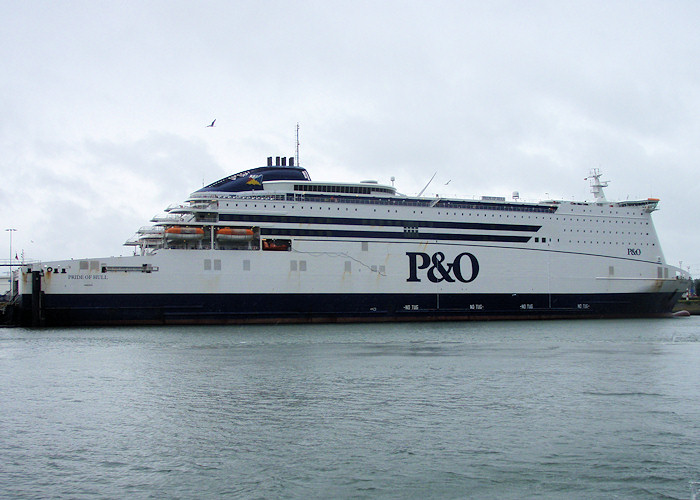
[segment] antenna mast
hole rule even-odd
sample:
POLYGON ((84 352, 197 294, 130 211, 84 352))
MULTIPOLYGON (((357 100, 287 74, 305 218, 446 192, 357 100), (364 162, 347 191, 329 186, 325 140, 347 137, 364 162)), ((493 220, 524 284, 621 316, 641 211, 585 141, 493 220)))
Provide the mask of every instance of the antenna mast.
POLYGON ((588 177, 583 180, 590 180, 591 191, 593 194, 596 202, 607 202, 603 189, 608 186, 609 181, 601 181, 600 178, 602 174, 598 168, 593 168, 590 172, 588 177))
POLYGON ((296 130, 296 165, 300 165, 299 160, 299 124, 297 121, 296 130))

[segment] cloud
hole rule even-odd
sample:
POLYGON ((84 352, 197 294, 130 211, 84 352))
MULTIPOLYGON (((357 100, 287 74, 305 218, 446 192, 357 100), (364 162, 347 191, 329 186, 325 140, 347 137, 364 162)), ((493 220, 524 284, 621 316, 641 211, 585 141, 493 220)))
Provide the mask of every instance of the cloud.
POLYGON ((693 209, 698 186, 696 171, 700 130, 700 69, 694 62, 700 54, 700 6, 687 2, 415 2, 207 2, 203 4, 154 1, 124 4, 65 2, 56 5, 29 1, 6 6, 0 24, 0 56, 5 70, 0 78, 1 216, 6 225, 24 227, 17 241, 35 241, 32 255, 45 257, 78 253, 110 254, 156 211, 183 198, 203 183, 262 164, 267 156, 294 155, 296 122, 301 122, 301 160, 316 180, 396 179, 398 190, 415 195, 437 171, 429 191, 445 195, 509 195, 517 189, 524 198, 559 197, 591 198, 584 178, 591 167, 600 167, 612 182, 607 191, 610 198, 659 196, 663 204, 655 216, 669 260, 679 261, 700 243, 683 218, 693 209), (216 128, 203 128, 217 117, 216 128), (86 234, 92 243, 78 243, 86 234))
POLYGON ((11 221, 18 230, 15 241, 18 248, 32 240, 31 258, 60 258, 98 256, 109 246, 111 254, 125 253, 120 245, 153 215, 157 214, 170 204, 184 198, 202 184, 204 172, 221 169, 205 150, 203 144, 167 134, 151 134, 138 141, 118 142, 87 140, 74 144, 46 142, 29 143, 22 148, 28 152, 5 174, 7 181, 3 190, 2 219, 11 221))

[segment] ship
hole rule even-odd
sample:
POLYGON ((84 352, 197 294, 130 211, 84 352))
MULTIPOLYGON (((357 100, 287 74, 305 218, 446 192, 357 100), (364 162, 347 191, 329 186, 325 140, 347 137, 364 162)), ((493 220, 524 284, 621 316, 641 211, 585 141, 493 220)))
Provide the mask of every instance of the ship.
POLYGON ((172 205, 125 242, 134 252, 126 256, 26 263, 14 270, 12 288, 13 321, 28 326, 155 324, 212 324, 488 320, 499 319, 598 318, 669 316, 678 298, 688 289, 689 277, 682 269, 666 264, 651 216, 660 201, 654 198, 613 202, 606 199, 599 169, 589 175, 594 200, 589 202, 550 200, 531 202, 492 196, 470 199, 401 194, 392 186, 373 181, 349 182, 317 182, 291 157, 268 157, 266 164, 230 175, 193 192, 183 203, 172 205))

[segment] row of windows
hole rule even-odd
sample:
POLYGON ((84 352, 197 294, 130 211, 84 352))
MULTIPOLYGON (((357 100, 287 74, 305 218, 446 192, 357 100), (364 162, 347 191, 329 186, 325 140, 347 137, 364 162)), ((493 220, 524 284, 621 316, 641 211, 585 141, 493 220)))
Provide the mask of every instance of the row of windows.
MULTIPOLYGON (((222 270, 221 269, 221 260, 219 259, 214 259, 213 262, 213 270, 218 271, 222 270)), ((204 262, 204 269, 205 271, 212 270, 212 259, 205 259, 204 262)))
MULTIPOLYGON (((311 202, 380 205, 431 207, 454 209, 483 210, 494 210, 512 212, 525 212, 552 213, 556 212, 557 207, 539 205, 521 205, 447 200, 441 199, 437 200, 395 197, 384 198, 374 197, 363 197, 343 196, 343 194, 362 194, 367 195, 378 192, 393 194, 393 190, 387 188, 356 186, 312 186, 295 185, 295 191, 302 191, 302 193, 289 194, 285 195, 279 194, 225 195, 218 197, 222 199, 236 199, 282 201, 311 202), (312 191, 334 193, 338 193, 340 196, 310 194, 312 191)), ((191 205, 198 200, 190 200, 191 205)))
MULTIPOLYGON (((651 243, 641 244, 638 242, 614 242, 614 245, 620 245, 633 247, 646 246, 655 246, 655 243, 651 243)), ((613 242, 599 241, 590 241, 582 240, 584 241, 576 240, 575 243, 580 244, 600 244, 607 245, 605 244, 613 245, 613 242)), ((569 240, 568 243, 574 243, 574 240, 569 240)))
MULTIPOLYGON (((578 222, 620 224, 628 224, 637 225, 638 221, 626 221, 602 219, 586 219, 576 218, 575 221, 578 222)), ((488 217, 488 214, 474 213, 476 214, 461 212, 444 212, 438 211, 436 215, 457 216, 467 217, 476 216, 481 216, 488 217)), ((325 209, 329 210, 333 207, 318 207, 301 205, 297 208, 303 209, 308 208, 311 212, 317 207, 319 211, 325 209)), ((569 218, 562 216, 561 218, 557 216, 553 220, 565 222, 574 222, 574 216, 569 218)), ((412 214, 422 214, 425 212, 413 210, 412 214)), ((542 219, 552 220, 552 216, 546 217, 543 216, 542 219)), ((249 207, 249 203, 240 204, 245 208, 249 207)), ((639 221, 639 224, 649 225, 649 222, 645 222, 639 221)), ((294 209, 298 207, 295 205, 290 205, 289 208, 294 209)), ((253 204, 251 208, 258 208, 258 204, 253 204)), ((267 204, 263 204, 261 208, 268 208, 267 204)), ((282 205, 281 209, 287 209, 287 205, 282 205)), ((239 207, 239 203, 234 203, 232 206, 239 207)), ((346 212, 350 211, 349 207, 345 207, 346 212)), ((510 214, 506 214, 505 217, 510 219, 510 214)), ((521 220, 525 218, 525 215, 520 215, 521 220)), ((387 213, 392 213, 391 209, 387 209, 387 213)), ((398 209, 394 209, 393 213, 398 213, 398 209)), ((496 214, 491 214, 491 218, 495 218, 496 214)), ((358 208, 354 208, 354 212, 358 212, 358 208)), ((340 206, 335 209, 340 212, 340 206)), ((501 219, 504 214, 498 214, 501 219)), ((539 219, 539 216, 534 216, 535 219, 539 219)), ((270 208, 278 208, 276 205, 270 208)), ((373 212, 377 212, 377 209, 373 209, 373 212)), ((513 218, 517 218, 517 215, 513 215, 513 218)), ((229 202, 225 205, 229 207, 229 202)), ((532 216, 527 216, 527 218, 532 218, 532 216)))
MULTIPOLYGON (((625 221, 605 219, 598 218, 596 219, 583 219, 575 218, 576 222, 593 223, 608 223, 612 224, 613 222, 617 224, 620 223, 624 224, 625 222, 628 224, 632 224, 636 225, 638 221, 625 221)), ((573 222, 573 216, 570 220, 562 216, 562 221, 569 221, 573 222)), ((644 222, 647 226, 650 222, 644 222)), ((559 220, 559 217, 556 217, 555 220, 559 220)), ((640 221, 639 224, 641 225, 644 223, 640 221)))
POLYGON ((364 194, 368 195, 377 192, 389 194, 393 194, 393 190, 387 188, 377 187, 354 186, 338 185, 298 185, 294 184, 294 191, 307 192, 320 192, 335 193, 358 194, 364 194))
MULTIPOLYGON (((644 235, 649 236, 649 233, 640 233, 628 231, 629 232, 619 231, 615 231, 614 234, 622 234, 633 235, 631 234, 637 235, 639 234, 640 236, 644 235)), ((588 232, 592 234, 595 231, 591 230, 588 231, 576 229, 576 233, 580 232, 584 233, 588 232)), ((572 229, 564 229, 563 232, 572 232, 573 234, 574 230, 572 229)), ((606 231, 602 231, 602 232, 596 230, 595 233, 597 234, 601 233, 606 235, 606 231)), ((608 231, 607 234, 613 235, 613 231, 608 231)))
MULTIPOLYGON (((303 260, 290 260, 290 272, 307 272, 307 261, 303 260)), ((209 271, 213 270, 216 271, 221 271, 222 268, 220 259, 205 259, 203 262, 204 266, 204 270, 209 271)), ((370 271, 378 273, 382 275, 386 275, 386 269, 385 265, 373 265, 367 266, 370 271)), ((244 271, 251 271, 251 263, 249 259, 242 260, 242 267, 244 271)), ((352 272, 352 261, 344 261, 344 272, 352 272)))
MULTIPOLYGON (((606 213, 604 210, 600 210, 599 215, 617 215, 636 216, 640 216, 643 214, 639 212, 624 212, 624 214, 617 210, 613 211, 614 210, 610 210, 606 213)), ((592 214, 594 213, 593 209, 588 211, 588 212, 592 214)), ((581 211, 586 214, 587 210, 585 209, 581 211)))
MULTIPOLYGON (((437 215, 452 216, 470 217, 474 216, 479 217, 479 216, 488 217, 489 214, 476 213, 474 214, 470 213, 444 212, 437 211, 437 215)), ((321 211, 325 208, 330 211, 332 207, 322 207, 306 206, 302 205, 298 207, 295 205, 290 205, 289 208, 292 209, 299 208, 303 211, 307 207, 311 212, 316 208, 321 211)), ((280 207, 274 205, 270 208, 280 208, 286 211, 287 207, 285 204, 280 207)), ((424 211, 420 210, 420 211, 413 210, 412 214, 424 214, 424 211)), ((249 208, 249 203, 240 204, 244 208, 249 208)), ((205 220, 203 216, 198 213, 198 220, 205 220)), ((258 208, 258 204, 253 204, 251 208, 258 208)), ((234 203, 233 207, 239 207, 239 203, 234 203)), ((261 208, 268 208, 267 204, 263 204, 261 208)), ((345 209, 346 212, 351 211, 347 206, 345 209)), ((391 213, 393 212, 389 208, 386 213, 391 213)), ((530 219, 534 217, 528 214, 527 218, 530 219)), ((496 214, 491 214, 491 218, 495 218, 496 214)), ((521 215, 520 218, 525 219, 526 215, 521 215)), ((394 209, 393 213, 399 213, 398 210, 394 209)), ((341 208, 337 206, 337 211, 341 211, 341 208)), ((354 212, 358 212, 358 209, 354 207, 354 212)), ((373 213, 377 213, 377 209, 373 209, 373 213)), ((503 215, 499 213, 499 218, 503 218, 503 215)), ((505 218, 510 218, 510 215, 506 215, 505 218)), ((539 219, 539 216, 534 216, 535 219, 539 219)), ((519 216, 513 215, 513 219, 519 216)), ((551 216, 546 218, 551 220, 551 216)), ((228 202, 225 206, 229 207, 228 202)), ((543 215, 542 220, 546 219, 543 215)))
MULTIPOLYGON (((641 246, 655 246, 655 244, 653 243, 640 244, 639 242, 614 242, 615 245, 619 245, 632 247, 637 248, 641 246)), ((607 245, 605 244, 613 245, 613 242, 599 241, 576 240, 576 244, 600 244, 607 245)), ((547 243, 547 237, 534 237, 534 243, 547 243)), ((572 244, 575 242, 572 240, 568 240, 568 243, 572 244)), ((554 239, 550 238, 549 241, 554 243, 554 239)), ((561 239, 557 239, 556 242, 559 243, 561 239)))

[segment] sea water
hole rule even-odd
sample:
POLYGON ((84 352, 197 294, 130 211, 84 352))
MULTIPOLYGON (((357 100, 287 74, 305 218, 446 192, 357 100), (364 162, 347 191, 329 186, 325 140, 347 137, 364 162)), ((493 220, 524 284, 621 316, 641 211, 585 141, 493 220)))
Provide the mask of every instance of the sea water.
POLYGON ((566 321, 52 329, 0 329, 0 498, 465 498, 524 499, 690 498, 700 479, 700 317, 649 320, 594 320, 566 321))

